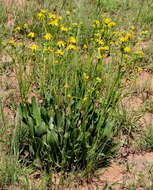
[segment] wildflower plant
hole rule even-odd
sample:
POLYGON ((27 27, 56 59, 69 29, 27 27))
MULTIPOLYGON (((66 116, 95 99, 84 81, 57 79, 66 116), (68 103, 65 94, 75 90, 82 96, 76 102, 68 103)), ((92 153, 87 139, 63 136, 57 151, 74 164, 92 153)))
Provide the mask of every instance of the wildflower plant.
POLYGON ((82 22, 78 21, 74 13, 70 11, 63 16, 52 13, 47 10, 41 10, 34 16, 33 25, 16 26, 14 31, 19 40, 15 43, 12 41, 8 43, 9 47, 8 52, 13 59, 21 96, 22 99, 17 112, 17 120, 16 131, 14 135, 14 149, 19 151, 19 155, 23 160, 24 151, 28 151, 28 156, 24 161, 33 163, 37 160, 43 168, 48 170, 52 169, 58 171, 75 171, 82 170, 86 173, 92 172, 100 166, 105 166, 108 161, 113 157, 116 150, 117 144, 113 139, 117 134, 120 121, 116 122, 123 84, 123 76, 129 77, 134 68, 138 68, 137 61, 140 57, 140 52, 133 53, 134 46, 137 41, 134 31, 119 31, 117 24, 110 18, 102 16, 95 20, 90 21, 89 26, 82 22), (28 100, 31 93, 35 94, 31 101, 28 100), (105 63, 107 59, 110 59, 109 63, 105 63))

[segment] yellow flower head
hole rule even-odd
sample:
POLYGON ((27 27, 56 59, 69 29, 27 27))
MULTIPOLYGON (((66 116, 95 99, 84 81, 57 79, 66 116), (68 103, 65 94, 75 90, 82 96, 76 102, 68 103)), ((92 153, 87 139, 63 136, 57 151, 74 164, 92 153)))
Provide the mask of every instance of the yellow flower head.
POLYGON ((125 36, 125 38, 129 39, 128 40, 133 38, 134 37, 133 34, 129 33, 128 32, 125 36))
POLYGON ((100 82, 103 80, 98 77, 96 77, 96 81, 100 83, 100 82))
POLYGON ((56 15, 51 13, 48 13, 48 18, 51 19, 56 19, 56 15))
POLYGON ((72 25, 73 27, 77 27, 78 25, 78 23, 72 23, 72 25))
POLYGON ((10 40, 9 39, 8 44, 12 45, 16 45, 16 42, 14 40, 10 40))
POLYGON ((21 27, 19 26, 18 26, 14 29, 17 31, 21 31, 21 27))
POLYGON ((83 73, 83 78, 84 80, 88 80, 89 78, 89 76, 85 73, 83 73))
POLYGON ((33 51, 37 50, 38 49, 38 45, 34 44, 32 44, 29 48, 33 51))
POLYGON ((145 30, 141 32, 140 35, 144 35, 148 34, 149 31, 147 30, 145 30))
POLYGON ((103 56, 101 55, 99 55, 95 57, 99 60, 103 58, 103 56))
POLYGON ((105 51, 109 50, 109 47, 107 46, 102 46, 98 48, 98 51, 105 51))
POLYGON ((128 42, 128 38, 126 37, 123 37, 119 38, 120 42, 124 42, 122 43, 128 42))
POLYGON ((85 43, 83 46, 83 49, 87 49, 88 47, 85 43))
POLYGON ((48 25, 55 26, 57 27, 59 25, 59 21, 60 20, 56 19, 52 21, 50 21, 49 20, 48 25))
POLYGON ((142 50, 138 50, 136 53, 137 55, 144 56, 144 52, 142 50))
POLYGON ((37 35, 33 32, 30 32, 28 35, 28 37, 33 38, 37 37, 35 36, 37 35))
POLYGON ((45 15, 41 12, 37 14, 37 18, 40 20, 44 19, 45 17, 45 15))
POLYGON ((70 11, 66 11, 66 15, 70 15, 70 11))
POLYGON ((88 98, 86 95, 83 99, 83 102, 85 102, 89 99, 88 98))
POLYGON ((59 61, 58 60, 54 60, 53 64, 59 64, 59 61))
POLYGON ((75 45, 71 44, 70 43, 67 47, 67 50, 72 50, 77 51, 78 49, 75 45))
POLYGON ((51 53, 55 51, 50 47, 46 48, 44 48, 44 51, 47 51, 51 53))
POLYGON ((109 18, 105 18, 104 17, 103 21, 107 26, 110 22, 111 24, 111 19, 109 18))
POLYGON ((28 28, 28 24, 25 23, 23 26, 24 29, 27 29, 28 28))
POLYGON ((99 39, 95 39, 96 42, 100 45, 104 45, 104 41, 99 39))
POLYGON ((137 67, 137 72, 142 72, 143 69, 141 67, 137 67))
POLYGON ((95 33, 94 36, 98 38, 102 35, 98 32, 99 33, 95 33))
POLYGON ((131 50, 131 48, 130 47, 126 47, 123 49, 125 53, 129 53, 131 50))
POLYGON ((61 25, 61 31, 66 32, 69 30, 68 28, 63 25, 61 25))
POLYGON ((72 36, 68 38, 68 42, 74 44, 77 42, 75 37, 72 37, 72 36))
POLYGON ((69 98, 73 97, 69 94, 66 96, 69 98))
POLYGON ((57 46, 61 48, 61 47, 65 47, 65 42, 63 41, 58 41, 57 44, 57 46))
POLYGON ((108 22, 108 27, 111 28, 115 26, 117 24, 114 22, 110 22, 109 24, 108 22))
POLYGON ((64 88, 69 88, 69 85, 66 83, 64 86, 64 88))
POLYGON ((99 20, 95 20, 94 22, 96 26, 96 27, 100 27, 100 21, 99 20))
POLYGON ((52 39, 52 35, 50 33, 46 33, 44 36, 45 39, 47 40, 51 40, 52 39))
POLYGON ((48 13, 48 10, 44 9, 40 9, 42 10, 40 11, 43 15, 44 14, 48 13))
POLYGON ((59 49, 54 53, 59 56, 63 56, 64 54, 64 52, 60 49, 59 49))

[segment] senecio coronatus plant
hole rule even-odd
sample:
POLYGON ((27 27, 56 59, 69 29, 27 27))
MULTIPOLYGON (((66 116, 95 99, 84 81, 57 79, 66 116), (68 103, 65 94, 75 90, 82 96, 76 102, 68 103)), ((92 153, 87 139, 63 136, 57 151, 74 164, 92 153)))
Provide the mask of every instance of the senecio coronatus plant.
MULTIPOLYGON (((77 11, 66 11, 64 16, 57 15, 46 10, 40 10, 34 17, 31 24, 25 23, 21 25, 15 26, 13 38, 0 43, 12 58, 13 66, 18 81, 21 98, 21 102, 17 111, 17 117, 16 128, 13 140, 12 147, 14 151, 19 153, 19 159, 27 163, 34 163, 37 161, 45 170, 66 171, 78 171, 82 170, 86 173, 92 172, 99 167, 105 166, 114 155, 117 149, 117 143, 114 139, 118 132, 120 121, 117 122, 119 105, 121 97, 121 92, 124 85, 123 78, 129 78, 132 72, 137 72, 141 70, 139 63, 144 57, 143 51, 134 49, 135 45, 140 42, 141 38, 138 38, 135 32, 135 28, 131 27, 128 31, 119 30, 116 23, 110 18, 102 15, 95 20, 89 20, 89 24, 77 19, 77 11), (30 100, 31 94, 35 96, 30 100)), ((146 31, 139 35, 143 36, 146 31)))

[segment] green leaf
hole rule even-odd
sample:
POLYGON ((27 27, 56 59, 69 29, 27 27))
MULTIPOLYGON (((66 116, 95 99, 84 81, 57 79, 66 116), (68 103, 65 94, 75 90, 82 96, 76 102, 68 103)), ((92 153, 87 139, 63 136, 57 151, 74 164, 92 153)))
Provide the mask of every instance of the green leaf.
POLYGON ((36 102, 36 98, 34 97, 32 97, 32 110, 33 110, 32 114, 34 119, 35 119, 36 123, 36 125, 40 125, 41 123, 41 114, 40 109, 37 103, 36 102))
POLYGON ((35 136, 40 137, 45 134, 47 133, 47 127, 45 123, 46 122, 42 122, 41 124, 34 127, 35 129, 35 136))
POLYGON ((53 118, 51 116, 49 123, 49 129, 52 130, 54 129, 53 118))
POLYGON ((49 129, 47 132, 47 143, 51 145, 57 145, 58 143, 58 138, 57 133, 53 130, 50 131, 49 129))

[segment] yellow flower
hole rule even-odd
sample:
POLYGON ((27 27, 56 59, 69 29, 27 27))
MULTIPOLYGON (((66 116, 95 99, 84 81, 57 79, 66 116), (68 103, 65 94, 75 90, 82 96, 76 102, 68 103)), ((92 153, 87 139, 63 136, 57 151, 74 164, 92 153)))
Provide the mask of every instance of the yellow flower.
POLYGON ((48 10, 44 9, 42 9, 39 11, 43 14, 49 13, 48 12, 48 10))
POLYGON ((40 20, 45 18, 45 15, 41 12, 37 14, 38 19, 40 20))
POLYGON ((52 39, 52 35, 50 33, 46 33, 44 36, 45 39, 47 40, 51 40, 52 39))
POLYGON ((100 45, 104 45, 104 41, 99 39, 95 39, 96 42, 100 45))
POLYGON ((60 16, 57 16, 58 21, 59 20, 61 20, 64 19, 60 16))
POLYGON ((125 54, 125 59, 129 59, 129 55, 125 54))
POLYGON ((49 20, 48 25, 54 26, 58 26, 59 24, 59 23, 58 19, 54 19, 56 20, 50 21, 49 20))
POLYGON ((57 44, 58 48, 59 46, 60 48, 65 46, 65 42, 63 41, 58 41, 57 44))
POLYGON ((3 41, 3 42, 0 43, 4 46, 5 44, 6 46, 6 42, 3 41))
POLYGON ((144 55, 144 52, 141 50, 139 50, 135 53, 142 56, 144 55))
POLYGON ((105 51, 109 50, 109 47, 107 46, 102 47, 104 46, 102 46, 98 48, 98 51, 105 51))
POLYGON ((69 85, 66 83, 65 82, 64 88, 69 88, 69 85))
POLYGON ((14 40, 10 40, 9 39, 8 44, 12 45, 16 45, 16 42, 14 40))
POLYGON ((66 11, 66 15, 70 15, 70 11, 66 11))
POLYGON ((51 53, 55 51, 50 47, 46 48, 44 48, 44 51, 47 51, 51 53))
POLYGON ((69 98, 73 97, 69 94, 66 96, 69 98))
POLYGON ((83 99, 83 102, 85 102, 89 99, 88 98, 86 95, 83 99))
POLYGON ((74 27, 78 26, 78 23, 72 23, 73 28, 74 27))
POLYGON ((122 37, 118 39, 122 42, 128 42, 128 38, 124 37, 122 37))
POLYGON ((95 57, 99 60, 103 58, 103 56, 101 55, 99 55, 95 57))
POLYGON ((126 47, 123 49, 125 53, 129 53, 131 50, 131 48, 130 47, 126 47))
POLYGON ((28 35, 28 37, 33 38, 37 37, 35 36, 37 35, 33 32, 30 32, 28 35))
POLYGON ((110 45, 115 45, 115 42, 114 41, 110 41, 110 45))
POLYGON ((108 24, 109 29, 110 28, 115 26, 117 24, 115 22, 111 22, 109 23, 108 24))
POLYGON ((61 25, 61 31, 66 32, 69 30, 68 28, 63 25, 61 25))
POLYGON ((53 64, 59 64, 59 61, 58 60, 54 60, 53 64))
POLYGON ((25 23, 23 26, 24 29, 27 29, 28 28, 28 24, 25 23))
POLYGON ((137 67, 137 72, 142 72, 143 69, 141 67, 137 67))
POLYGON ((149 31, 147 30, 145 30, 141 32, 140 35, 144 35, 148 34, 149 31))
POLYGON ((107 26, 111 21, 111 19, 109 18, 104 18, 103 21, 107 26))
POLYGON ((119 35, 119 32, 117 31, 115 31, 111 34, 115 35, 119 35))
POLYGON ((17 31, 21 31, 21 27, 19 26, 18 26, 14 29, 17 31))
POLYGON ((60 49, 59 49, 54 53, 59 56, 63 56, 64 54, 64 52, 60 49))
POLYGON ((48 18, 51 19, 56 19, 57 16, 55 14, 49 13, 48 14, 48 18))
POLYGON ((96 77, 97 82, 99 82, 99 83, 103 80, 98 77, 96 77))
POLYGON ((83 49, 87 49, 88 48, 86 44, 84 44, 83 47, 83 49))
POLYGON ((96 37, 100 37, 101 36, 100 33, 95 33, 94 36, 96 37))
POLYGON ((94 20, 95 25, 98 27, 100 27, 100 21, 98 20, 94 20))
POLYGON ((68 38, 68 42, 71 43, 75 44, 77 42, 75 37, 72 37, 72 36, 68 38))
POLYGON ((123 37, 119 38, 120 41, 124 43, 124 42, 128 42, 130 39, 134 37, 133 34, 129 33, 128 33, 123 37))
POLYGON ((129 39, 128 40, 132 38, 133 38, 133 34, 129 33, 128 32, 125 36, 125 38, 129 39))
POLYGON ((70 43, 67 47, 67 50, 72 50, 77 51, 78 49, 75 45, 71 44, 70 43))
POLYGON ((88 80, 89 78, 89 76, 85 73, 83 73, 83 78, 84 80, 88 80))
POLYGON ((29 48, 33 51, 37 50, 38 49, 38 45, 34 44, 32 44, 29 48))

